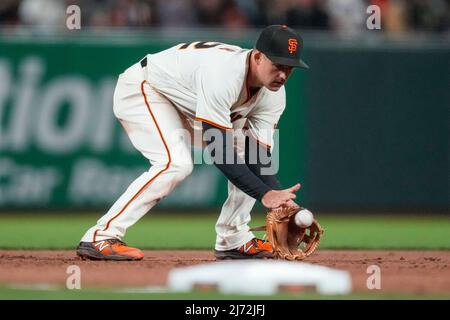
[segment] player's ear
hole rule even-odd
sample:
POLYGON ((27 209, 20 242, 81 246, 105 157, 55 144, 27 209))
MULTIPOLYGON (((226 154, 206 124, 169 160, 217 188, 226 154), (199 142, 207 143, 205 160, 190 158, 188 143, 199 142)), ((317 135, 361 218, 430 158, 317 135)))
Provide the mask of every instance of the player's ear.
POLYGON ((262 61, 263 56, 262 56, 263 54, 259 51, 255 49, 255 55, 254 53, 255 62, 259 65, 262 61))

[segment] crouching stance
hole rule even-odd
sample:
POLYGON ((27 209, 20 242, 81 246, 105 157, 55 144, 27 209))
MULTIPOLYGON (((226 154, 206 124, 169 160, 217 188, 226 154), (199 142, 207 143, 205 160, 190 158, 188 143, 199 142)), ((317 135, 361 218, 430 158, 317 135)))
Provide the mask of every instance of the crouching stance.
POLYGON ((256 238, 248 226, 251 210, 258 199, 268 209, 295 206, 295 193, 300 187, 299 183, 287 189, 281 188, 275 173, 265 173, 264 167, 270 165, 270 161, 260 161, 259 157, 252 157, 251 150, 270 158, 273 144, 273 132, 286 106, 284 84, 295 67, 308 68, 300 58, 300 52, 303 46, 301 37, 286 26, 274 25, 264 29, 260 35, 254 49, 243 49, 236 46, 215 42, 182 43, 161 52, 147 55, 120 75, 115 89, 113 111, 125 130, 135 148, 149 161, 150 169, 135 179, 104 216, 86 232, 77 248, 77 253, 81 258, 107 260, 140 260, 145 256, 141 250, 126 245, 122 240, 127 229, 138 221, 159 201, 171 193, 174 188, 192 172, 191 142, 183 133, 199 124, 205 135, 211 138, 204 141, 215 166, 228 178, 228 195, 216 224, 216 234, 215 255, 217 259, 272 258, 272 248, 270 243, 256 238), (227 136, 231 130, 242 129, 246 135, 239 143, 230 142, 227 136))

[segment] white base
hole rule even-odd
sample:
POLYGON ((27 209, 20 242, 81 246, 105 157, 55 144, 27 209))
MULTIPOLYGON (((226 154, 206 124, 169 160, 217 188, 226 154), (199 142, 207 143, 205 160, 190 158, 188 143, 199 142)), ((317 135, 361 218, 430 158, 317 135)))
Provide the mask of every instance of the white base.
POLYGON ((271 295, 277 292, 280 286, 310 286, 315 287, 318 292, 322 294, 347 294, 351 292, 351 277, 349 272, 301 262, 293 262, 277 260, 267 260, 241 261, 227 261, 203 264, 189 267, 177 268, 171 270, 168 277, 168 290, 174 292, 187 292, 193 290, 197 285, 216 286, 219 292, 227 294, 244 294, 271 295))

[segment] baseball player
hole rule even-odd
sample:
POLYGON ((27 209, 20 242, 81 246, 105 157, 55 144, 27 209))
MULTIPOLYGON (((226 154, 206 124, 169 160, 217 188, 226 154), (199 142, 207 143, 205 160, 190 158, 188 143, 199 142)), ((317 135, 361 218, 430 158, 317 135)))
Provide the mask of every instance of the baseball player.
POLYGON ((270 159, 273 142, 272 134, 285 107, 285 84, 294 67, 309 68, 300 58, 304 40, 293 30, 283 25, 271 25, 262 31, 253 50, 216 42, 204 42, 182 43, 161 52, 147 55, 120 75, 114 92, 113 111, 125 130, 133 145, 151 164, 150 169, 139 176, 96 224, 86 232, 77 248, 77 254, 84 259, 115 260, 141 260, 145 254, 140 250, 126 245, 122 240, 127 229, 134 224, 193 171, 191 142, 183 133, 198 126, 203 130, 204 143, 213 163, 228 179, 228 195, 216 224, 216 234, 215 255, 217 259, 271 258, 271 244, 256 238, 249 228, 250 212, 257 199, 268 209, 278 208, 282 206, 295 206, 295 192, 299 190, 300 183, 283 190, 275 174, 261 174, 271 162, 263 161, 258 156, 250 162, 251 150, 258 150, 257 154, 266 156, 270 159), (242 128, 246 136, 240 140, 228 139, 229 132, 242 128))

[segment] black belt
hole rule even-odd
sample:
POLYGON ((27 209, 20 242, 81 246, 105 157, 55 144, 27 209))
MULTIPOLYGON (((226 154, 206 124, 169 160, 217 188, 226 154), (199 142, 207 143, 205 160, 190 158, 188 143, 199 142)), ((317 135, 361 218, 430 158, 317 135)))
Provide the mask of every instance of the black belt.
POLYGON ((147 66, 147 57, 146 57, 140 61, 141 67, 143 68, 147 66))

